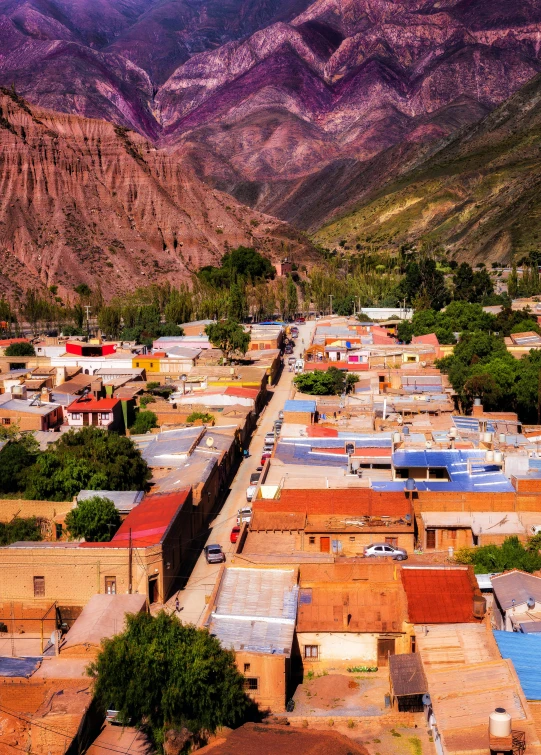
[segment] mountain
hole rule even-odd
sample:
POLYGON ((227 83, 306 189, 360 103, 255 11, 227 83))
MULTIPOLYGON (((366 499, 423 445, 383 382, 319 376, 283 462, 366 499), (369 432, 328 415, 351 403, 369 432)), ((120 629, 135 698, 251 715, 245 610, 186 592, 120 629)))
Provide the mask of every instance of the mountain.
MULTIPOLYGON (((356 209, 321 229, 315 236, 325 247, 341 243, 348 249, 372 247, 395 250, 403 243, 417 243, 421 240, 445 244, 458 258, 474 262, 511 261, 513 254, 518 258, 531 251, 538 251, 541 239, 541 75, 537 75, 518 92, 475 125, 471 126, 424 154, 412 152, 402 163, 402 175, 390 177, 379 190, 364 189, 364 198, 356 209)), ((400 164, 397 154, 390 149, 383 162, 400 164)))
POLYGON ((534 0, 226 0, 0 0, 0 84, 11 86, 31 102, 59 111, 105 119, 136 130, 156 145, 179 153, 204 181, 263 211, 312 229, 355 200, 370 174, 378 185, 371 161, 397 145, 403 154, 445 138, 483 117, 541 70, 541 4, 534 0))
POLYGON ((216 264, 229 247, 252 245, 274 261, 287 252, 300 262, 311 262, 317 254, 305 238, 282 222, 245 207, 227 195, 208 187, 192 174, 178 157, 157 149, 140 135, 106 122, 53 112, 29 105, 10 89, 0 90, 0 293, 19 294, 24 288, 57 285, 63 297, 72 292, 75 285, 84 282, 94 289, 99 285, 106 298, 155 281, 167 281, 178 285, 204 264, 216 264))

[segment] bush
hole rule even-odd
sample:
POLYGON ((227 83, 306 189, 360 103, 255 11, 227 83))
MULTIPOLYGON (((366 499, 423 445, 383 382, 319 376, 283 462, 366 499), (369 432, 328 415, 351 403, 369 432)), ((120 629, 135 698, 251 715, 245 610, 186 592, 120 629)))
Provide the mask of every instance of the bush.
POLYGON ((480 573, 484 574, 504 571, 512 569, 518 569, 530 573, 541 569, 541 556, 539 552, 539 542, 533 538, 524 546, 515 535, 505 539, 501 546, 489 545, 476 548, 464 548, 457 551, 454 559, 459 563, 473 565, 475 573, 480 573))
POLYGON ((349 374, 340 370, 333 366, 325 371, 316 371, 304 373, 297 376, 294 381, 299 391, 312 395, 339 395, 350 390, 353 385, 360 378, 355 374, 349 374))
POLYGON ((41 529, 38 522, 35 517, 29 518, 20 518, 16 517, 7 523, 0 523, 0 545, 5 546, 15 542, 24 541, 42 541, 41 529))
POLYGON ((213 424, 215 419, 215 418, 212 414, 195 411, 188 416, 186 422, 191 423, 201 421, 202 424, 213 424))
POLYGON ((68 513, 65 520, 67 529, 71 537, 78 539, 84 538, 88 542, 109 542, 121 524, 120 515, 113 502, 108 498, 97 495, 78 502, 77 506, 68 513))
POLYGON ((8 442, 0 452, 0 493, 14 493, 22 491, 25 486, 25 479, 27 471, 35 462, 38 455, 38 447, 36 442, 31 438, 26 436, 20 440, 8 442))
POLYGON ((139 411, 134 422, 130 428, 130 432, 133 434, 145 434, 153 428, 158 427, 157 415, 151 411, 139 411))
POLYGON ((10 344, 5 350, 5 356, 12 357, 16 357, 35 356, 35 350, 32 344, 28 342, 16 342, 10 344))
POLYGON ((140 399, 140 406, 144 408, 150 403, 155 403, 156 399, 152 396, 142 396, 140 399))

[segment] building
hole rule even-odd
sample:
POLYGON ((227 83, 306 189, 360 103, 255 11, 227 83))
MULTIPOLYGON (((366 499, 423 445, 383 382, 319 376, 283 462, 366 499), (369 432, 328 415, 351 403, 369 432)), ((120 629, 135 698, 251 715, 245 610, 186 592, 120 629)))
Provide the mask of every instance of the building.
POLYGON ((429 690, 420 655, 416 652, 398 655, 390 655, 389 660, 389 668, 392 704, 399 712, 422 712, 424 708, 423 697, 429 690))
POLYGON ((62 405, 43 400, 39 396, 29 400, 22 398, 12 398, 0 404, 0 425, 5 427, 16 426, 22 431, 51 431, 61 426, 64 418, 62 405))
POLYGON ((117 398, 110 398, 96 399, 89 395, 84 395, 72 402, 66 409, 68 423, 70 427, 79 427, 94 426, 109 430, 120 431, 124 430, 124 419, 121 400, 117 398))
POLYGON ((139 594, 145 596, 151 604, 165 602, 183 562, 191 552, 191 542, 194 535, 193 524, 192 493, 190 489, 178 489, 167 494, 155 494, 148 496, 128 515, 111 541, 106 543, 52 542, 20 542, 1 548, 0 593, 4 601, 21 601, 48 608, 55 601, 59 607, 84 606, 94 594, 139 594))
POLYGON ((494 576, 491 579, 494 594, 493 617, 497 629, 513 632, 528 632, 529 627, 538 626, 541 619, 541 578, 518 570, 513 570, 506 573, 494 576))
POLYGON ((305 668, 324 668, 339 662, 350 665, 387 666, 390 654, 410 652, 411 643, 406 624, 406 601, 403 587, 393 564, 355 563, 329 565, 310 564, 301 566, 299 584, 299 604, 297 620, 297 639, 305 668))
POLYGON ((291 666, 297 611, 297 570, 292 568, 284 569, 257 569, 228 567, 223 569, 209 604, 205 624, 211 634, 217 637, 224 648, 234 650, 238 669, 244 674, 246 691, 262 709, 269 708, 274 711, 283 711, 290 690, 291 666))
POLYGON ((75 499, 77 503, 84 500, 98 496, 99 497, 106 498, 112 501, 120 515, 124 517, 128 515, 136 506, 140 504, 144 496, 144 491, 118 491, 96 490, 81 490, 75 499))
POLYGON ((467 547, 482 546, 490 544, 501 545, 506 538, 513 535, 526 539, 526 527, 518 513, 514 512, 466 512, 462 511, 438 512, 421 512, 417 519, 418 539, 423 549, 431 551, 446 551, 450 548, 457 549, 467 547))
POLYGON ((283 411, 284 415, 284 422, 297 424, 310 425, 315 422, 316 414, 316 401, 312 400, 286 400, 283 411))
POLYGON ((525 634, 521 632, 510 632, 495 630, 494 637, 502 658, 511 660, 518 677, 525 696, 528 701, 541 701, 541 679, 539 673, 539 659, 541 651, 541 636, 537 634, 525 634))
POLYGON ((209 319, 202 319, 204 320, 193 321, 185 323, 180 324, 179 327, 183 329, 184 336, 201 336, 205 335, 205 328, 209 325, 213 324, 217 321, 209 319))
POLYGON ((288 258, 285 258, 276 263, 275 264, 276 273, 278 277, 284 277, 290 274, 293 270, 292 263, 288 258))

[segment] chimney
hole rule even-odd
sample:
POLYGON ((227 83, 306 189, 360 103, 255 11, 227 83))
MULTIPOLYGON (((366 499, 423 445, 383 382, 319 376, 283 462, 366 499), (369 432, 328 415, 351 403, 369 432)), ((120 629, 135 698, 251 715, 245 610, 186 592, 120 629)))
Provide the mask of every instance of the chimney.
POLYGON ((475 398, 474 403, 472 411, 472 416, 475 417, 482 417, 484 413, 484 409, 480 398, 475 398))

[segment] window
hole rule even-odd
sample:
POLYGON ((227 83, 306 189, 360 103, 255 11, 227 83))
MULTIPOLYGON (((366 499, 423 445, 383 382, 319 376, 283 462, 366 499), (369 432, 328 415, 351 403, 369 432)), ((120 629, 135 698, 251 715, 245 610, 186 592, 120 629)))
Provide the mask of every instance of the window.
POLYGON ((100 415, 100 419, 103 420, 109 420, 110 416, 109 413, 101 413, 100 415))
POLYGON ((314 660, 318 660, 318 654, 319 646, 315 645, 305 645, 304 648, 304 657, 308 659, 309 658, 314 660))
POLYGON ((81 418, 81 414, 79 413, 72 413, 71 416, 72 419, 75 420, 80 420, 81 418))
POLYGON ((6 426, 11 424, 11 419, 9 418, 2 418, 2 425, 6 425, 6 426))
POLYGON ((139 362, 136 362, 135 365, 137 368, 140 366, 139 362))
POLYGON ((33 580, 34 590, 34 597, 45 597, 45 580, 43 576, 34 576, 33 580))
POLYGON ((245 674, 250 672, 251 668, 251 664, 249 663, 244 663, 244 672, 245 674))
POLYGON ((350 541, 354 542, 355 540, 355 536, 350 536, 349 539, 350 541))
POLYGON ((310 545, 314 545, 315 543, 315 536, 310 536, 309 539, 309 543, 310 545))
POLYGON ((244 688, 250 691, 257 691, 258 689, 258 678, 251 677, 247 677, 244 681, 244 688))
POLYGON ((116 594, 116 577, 112 576, 108 576, 110 577, 105 577, 105 593, 108 594, 116 594))

